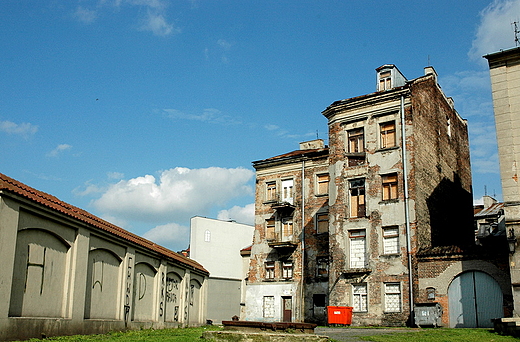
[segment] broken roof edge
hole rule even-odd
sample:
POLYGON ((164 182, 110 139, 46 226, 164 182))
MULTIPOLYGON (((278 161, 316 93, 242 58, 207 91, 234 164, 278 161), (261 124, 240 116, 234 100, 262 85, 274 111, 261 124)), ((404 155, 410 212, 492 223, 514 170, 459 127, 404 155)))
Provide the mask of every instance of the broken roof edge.
POLYGON ((37 190, 22 183, 1 173, 0 174, 0 197, 7 196, 19 201, 18 196, 34 204, 39 205, 59 215, 64 215, 71 220, 79 222, 91 228, 96 228, 120 238, 138 246, 146 248, 159 254, 166 259, 171 259, 192 269, 197 270, 209 276, 209 272, 202 265, 195 261, 135 234, 125 230, 82 209, 69 204, 60 200, 56 197, 42 191, 37 190))
POLYGON ((308 158, 312 159, 317 158, 327 157, 329 150, 328 145, 323 148, 315 149, 299 150, 295 150, 290 152, 275 156, 265 159, 252 162, 254 168, 257 169, 266 166, 270 165, 273 163, 279 163, 289 161, 298 161, 302 159, 308 158))

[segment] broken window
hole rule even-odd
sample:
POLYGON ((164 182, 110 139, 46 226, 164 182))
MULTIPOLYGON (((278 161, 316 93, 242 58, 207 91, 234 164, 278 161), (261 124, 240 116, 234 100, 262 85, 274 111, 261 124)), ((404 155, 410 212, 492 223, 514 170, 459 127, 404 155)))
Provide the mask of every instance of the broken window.
POLYGON ((274 181, 270 182, 267 182, 266 185, 266 201, 275 201, 276 199, 276 182, 274 181))
POLYGON ((353 305, 353 311, 358 312, 366 312, 368 311, 367 288, 367 284, 354 284, 352 285, 353 305))
POLYGON ((291 279, 293 276, 293 265, 292 261, 283 261, 282 264, 282 277, 285 279, 291 279))
POLYGON ((349 252, 350 260, 350 268, 366 268, 366 232, 363 228, 359 230, 349 230, 350 254, 349 252))
POLYGON ((316 215, 316 230, 317 234, 320 234, 328 232, 328 213, 319 213, 317 214, 316 215))
POLYGON ((313 294, 313 303, 314 307, 325 307, 326 305, 326 295, 324 294, 313 294))
POLYGON ((316 259, 317 267, 317 277, 325 278, 328 277, 328 258, 326 257, 320 257, 316 259))
POLYGON ((349 182, 350 196, 350 217, 354 218, 361 217, 365 217, 365 179, 358 179, 356 180, 352 180, 349 182))
POLYGON ((385 312, 401 312, 401 296, 400 283, 384 283, 385 306, 385 312))
POLYGON ((387 200, 396 199, 398 198, 398 190, 397 175, 395 172, 394 174, 384 175, 382 177, 382 182, 383 200, 387 200))
POLYGON ((391 72, 389 71, 384 71, 379 74, 379 91, 387 90, 391 89, 391 72))
POLYGON ((316 177, 316 194, 326 194, 328 193, 329 179, 329 174, 327 173, 323 174, 318 174, 316 177))
POLYGON ((276 237, 275 232, 275 220, 272 218, 266 220, 266 239, 269 241, 274 241, 276 237))
POLYGON ((268 279, 275 279, 275 262, 273 261, 269 261, 265 263, 265 268, 266 274, 265 278, 268 279))
POLYGON ((390 148, 396 146, 396 131, 395 122, 391 121, 393 122, 390 122, 384 123, 380 125, 381 144, 381 148, 390 148))
POLYGON ((399 234, 398 227, 396 226, 392 226, 390 227, 383 227, 383 253, 386 254, 398 254, 399 252, 399 234))

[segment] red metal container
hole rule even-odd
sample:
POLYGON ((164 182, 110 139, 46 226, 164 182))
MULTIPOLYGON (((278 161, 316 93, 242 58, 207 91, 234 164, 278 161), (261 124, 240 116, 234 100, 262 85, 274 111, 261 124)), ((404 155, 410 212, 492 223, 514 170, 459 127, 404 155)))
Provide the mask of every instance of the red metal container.
POLYGON ((328 320, 328 325, 332 324, 351 325, 352 321, 352 307, 334 306, 327 306, 328 320))

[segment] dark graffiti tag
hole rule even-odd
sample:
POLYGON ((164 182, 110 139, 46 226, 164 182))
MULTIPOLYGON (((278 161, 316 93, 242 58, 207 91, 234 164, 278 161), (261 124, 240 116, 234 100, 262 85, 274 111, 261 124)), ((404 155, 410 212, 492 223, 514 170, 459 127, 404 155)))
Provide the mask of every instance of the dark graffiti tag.
POLYGON ((125 299, 124 310, 124 314, 125 328, 126 326, 128 321, 130 310, 131 293, 132 287, 132 257, 129 257, 128 260, 127 274, 126 281, 126 288, 125 299))

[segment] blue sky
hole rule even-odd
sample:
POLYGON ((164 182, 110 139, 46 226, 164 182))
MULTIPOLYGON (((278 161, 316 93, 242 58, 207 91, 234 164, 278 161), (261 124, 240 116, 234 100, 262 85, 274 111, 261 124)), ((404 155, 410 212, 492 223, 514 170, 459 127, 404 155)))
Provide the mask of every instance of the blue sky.
POLYGON ((422 1, 306 1, 100 0, 56 1, 3 0, 0 4, 0 148, 2 152, 0 172, 177 251, 188 246, 189 218, 196 215, 253 223, 254 173, 250 162, 297 149, 300 141, 327 137, 327 123, 321 113, 331 102, 375 91, 375 68, 385 64, 396 64, 409 80, 421 76, 429 62, 435 68, 445 94, 454 98, 456 108, 469 125, 475 201, 487 193, 501 199, 501 193, 488 66, 482 55, 515 46, 512 22, 520 20, 520 0, 422 1))

